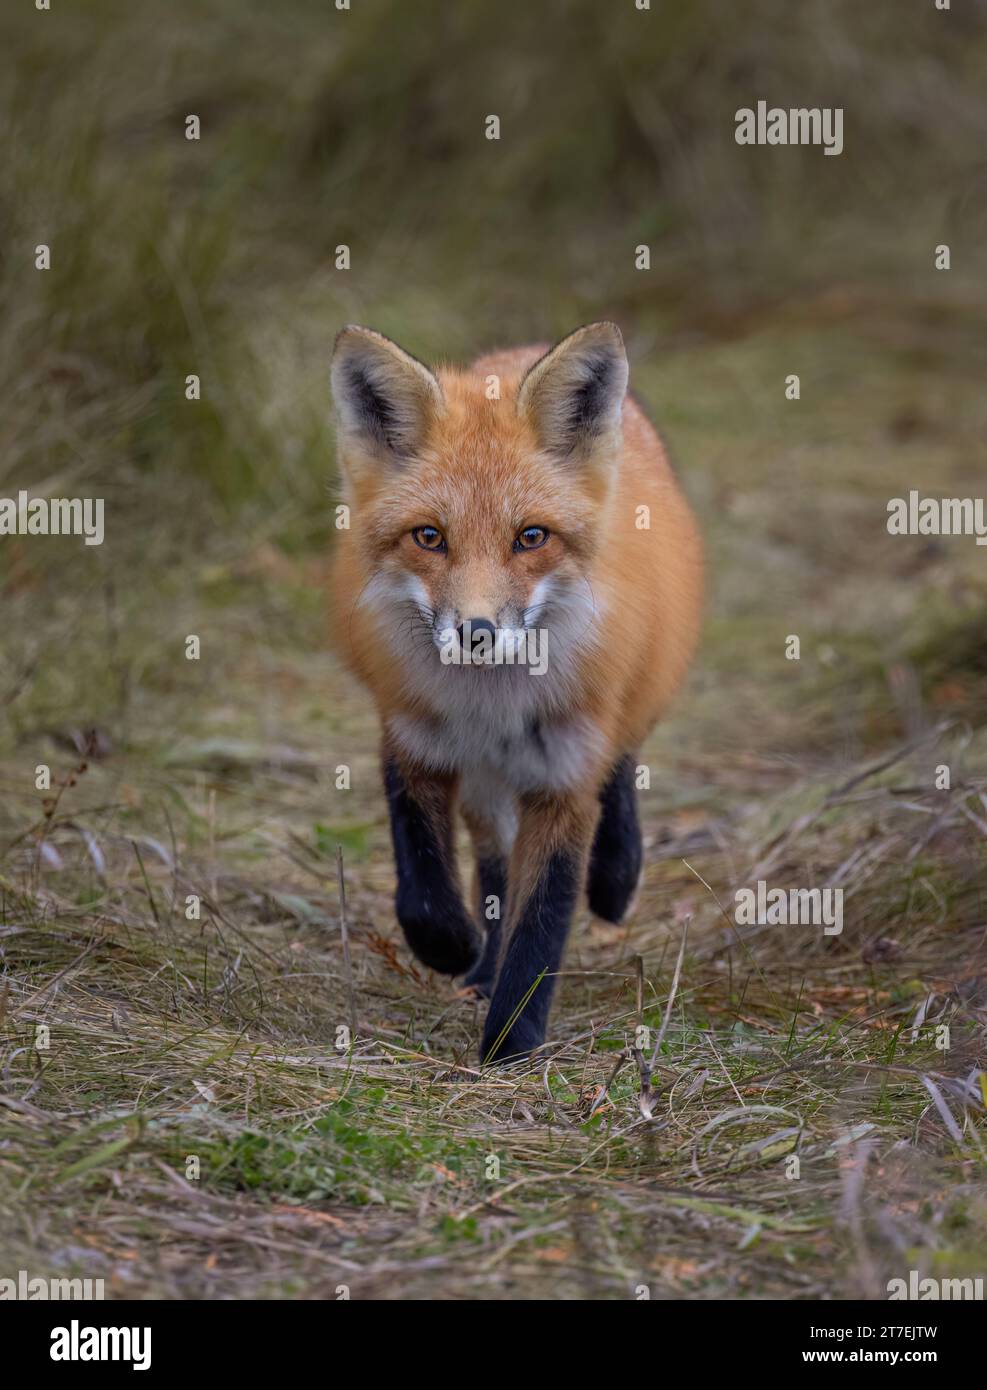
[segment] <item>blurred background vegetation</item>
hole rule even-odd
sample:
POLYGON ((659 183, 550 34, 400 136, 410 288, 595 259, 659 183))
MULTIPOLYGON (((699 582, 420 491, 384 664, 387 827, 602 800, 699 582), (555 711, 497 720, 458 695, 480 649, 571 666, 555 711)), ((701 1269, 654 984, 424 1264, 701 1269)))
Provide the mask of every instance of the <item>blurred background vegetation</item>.
MULTIPOLYGON (((777 565, 786 543, 835 548, 836 577, 862 543, 841 513, 832 519, 844 536, 805 533, 824 493, 839 514, 862 489, 934 485, 948 453, 982 477, 983 392, 984 343, 987 79, 984 0, 959 0, 944 14, 928 0, 862 6, 854 0, 763 0, 741 7, 713 0, 678 6, 563 0, 491 5, 484 0, 354 0, 349 12, 321 2, 91 0, 83 7, 7 7, 0 21, 4 49, 0 367, 4 388, 0 490, 97 491, 108 503, 108 543, 100 555, 71 544, 3 548, 4 597, 25 633, 38 606, 57 602, 49 583, 99 595, 130 564, 174 587, 194 552, 218 549, 235 518, 236 547, 269 541, 279 553, 317 552, 328 541, 326 489, 334 468, 326 370, 335 329, 349 319, 376 325, 426 359, 463 358, 498 344, 552 338, 593 317, 617 318, 631 345, 634 384, 666 434, 730 569, 777 565), (771 104, 844 106, 846 149, 737 147, 733 113, 764 98, 771 104), (780 382, 790 370, 803 375, 802 404, 785 403, 780 382), (789 509, 766 554, 761 517, 789 509), (933 271, 934 246, 951 245, 952 270, 933 271), (52 271, 34 270, 34 246, 52 246, 52 271), (184 378, 201 375, 202 400, 185 400, 184 378), (201 117, 201 141, 184 139, 187 114, 201 117), (484 139, 484 118, 500 116, 501 140, 484 139), (650 246, 651 270, 634 269, 637 245, 650 246), (335 269, 337 245, 351 247, 352 269, 335 269), (834 453, 867 442, 850 469, 834 453)), ((739 577, 726 586, 734 609, 751 595, 739 577)), ((881 515, 873 514, 865 548, 880 544, 881 515)))
MULTIPOLYGON (((728 993, 714 953, 686 968, 695 995, 665 1044, 707 1066, 706 1027, 741 1086, 751 1064, 742 1029, 829 1055, 828 1024, 860 1006, 855 1058, 877 1068, 918 999, 960 977, 983 948, 987 553, 968 538, 888 537, 885 504, 913 487, 931 495, 984 496, 987 413, 987 2, 979 0, 753 0, 693 0, 638 10, 632 0, 354 0, 348 12, 325 0, 54 0, 48 13, 26 2, 0 12, 4 157, 0 169, 0 491, 105 497, 106 543, 0 538, 0 891, 17 1093, 34 1097, 16 1135, 35 1129, 37 1148, 0 1213, 24 1256, 106 1238, 102 1201, 127 1206, 115 1239, 147 1235, 149 1167, 137 1141, 127 1187, 100 1185, 98 1151, 78 1211, 49 1152, 85 1117, 135 1108, 133 1075, 151 1076, 147 1146, 174 1164, 170 1124, 230 1151, 213 1195, 236 1179, 275 1197, 312 1191, 427 1213, 404 1238, 412 1261, 430 1252, 432 1209, 457 1197, 405 1155, 393 1192, 368 1159, 343 1188, 308 1174, 308 1119, 297 1172, 239 1172, 250 1123, 325 1110, 325 1092, 281 1063, 281 1047, 322 1057, 344 1007, 335 924, 333 845, 348 848, 363 1037, 418 1048, 408 1066, 383 1068, 356 1129, 372 1147, 375 1122, 432 1134, 432 1091, 416 1070, 434 1034, 435 1056, 471 1055, 470 1027, 395 953, 387 831, 377 783, 373 716, 324 651, 334 465, 328 367, 334 333, 347 320, 373 325, 425 360, 465 359, 498 345, 552 339, 593 318, 616 318, 629 344, 633 387, 664 435, 707 537, 711 580, 707 630, 689 696, 646 752, 661 773, 644 805, 650 872, 634 948, 655 968, 672 905, 714 938, 722 922, 681 855, 724 893, 763 857, 798 884, 833 875, 857 892, 846 936, 809 951, 774 939, 757 945, 773 994, 728 993), (735 111, 763 99, 772 105, 844 107, 844 152, 735 144, 735 111), (47 824, 32 773, 42 759, 67 779, 93 727, 102 751, 47 824), (910 784, 836 794, 902 742, 920 745, 910 784), (53 1015, 73 1046, 54 1050, 43 1084, 28 1071, 31 1020, 53 1015), (929 793, 942 760, 964 787, 947 809, 903 801, 929 793), (891 933, 905 963, 876 972, 860 943, 891 933), (242 1106, 239 1040, 264 1039, 271 1073, 252 1057, 242 1106), (216 912, 199 927, 181 914, 185 890, 206 894, 216 912), (202 1081, 221 1052, 229 1071, 204 1115, 202 1081), (341 760, 354 767, 354 791, 343 810, 330 771, 341 760), (52 1225, 39 1235, 32 1204, 50 1181, 52 1225), (202 635, 203 661, 184 660, 186 634, 202 635), (787 634, 802 637, 802 661, 784 660, 787 634), (52 247, 51 271, 33 268, 38 243, 52 247), (87 968, 46 993, 83 951, 87 968), (784 399, 788 374, 801 376, 801 400, 784 399), (201 376, 202 400, 185 399, 188 374, 201 376), (187 115, 201 118, 201 140, 185 140, 187 115), (500 141, 483 138, 489 114, 501 118, 500 141), (935 270, 935 247, 946 243, 952 269, 935 270)), ((917 1135, 929 1094, 915 1077, 875 1107, 848 1072, 819 1085, 820 1159, 832 1188, 783 1195, 765 1178, 766 1203, 820 1202, 812 1252, 764 1243, 731 1259, 714 1222, 691 1231, 702 1288, 791 1290, 795 1263, 809 1259, 803 1291, 833 1290, 833 1215, 842 1199, 826 1138, 879 1121, 890 1149, 917 1135)), ((210 1242, 167 1269, 168 1221, 139 1265, 107 1246, 107 1268, 169 1290, 213 1288, 210 1242)), ((567 1038, 614 1015, 607 979, 567 984, 554 1027, 567 1038)), ((632 1162, 675 1183, 693 1180, 687 1161, 632 1141, 632 1162)), ((610 1251, 623 1196, 600 1234, 612 1289, 638 1261, 632 1242, 610 1251)), ((493 1083, 481 1100, 509 1146, 515 1120, 493 1083)), ((577 934, 573 953, 610 971, 614 949, 577 934)), ((951 1241, 941 1201, 913 1243, 951 1241)), ((243 1292, 242 1250, 215 1275, 243 1292)), ((676 1235, 658 1211, 646 1258, 676 1235)), ((456 1101, 466 1147, 485 1122, 456 1101)), ((260 1247, 252 1289, 279 1282, 260 1247)), ((537 1141, 556 1144, 552 1109, 537 1141)))

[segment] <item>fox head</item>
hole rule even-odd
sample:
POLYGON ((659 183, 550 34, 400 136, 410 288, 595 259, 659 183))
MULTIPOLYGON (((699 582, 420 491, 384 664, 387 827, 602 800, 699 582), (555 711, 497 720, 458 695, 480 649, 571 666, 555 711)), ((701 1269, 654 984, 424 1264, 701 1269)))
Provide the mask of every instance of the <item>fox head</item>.
POLYGON ((337 337, 332 366, 341 469, 352 518, 347 544, 356 547, 363 585, 360 601, 390 621, 390 639, 411 651, 458 646, 461 660, 472 662, 484 640, 519 639, 540 629, 557 641, 574 642, 594 624, 594 601, 590 579, 595 555, 605 536, 605 516, 621 450, 621 415, 629 371, 622 338, 615 324, 601 321, 579 329, 549 351, 495 355, 471 370, 429 369, 383 335, 358 326, 346 326, 337 337))

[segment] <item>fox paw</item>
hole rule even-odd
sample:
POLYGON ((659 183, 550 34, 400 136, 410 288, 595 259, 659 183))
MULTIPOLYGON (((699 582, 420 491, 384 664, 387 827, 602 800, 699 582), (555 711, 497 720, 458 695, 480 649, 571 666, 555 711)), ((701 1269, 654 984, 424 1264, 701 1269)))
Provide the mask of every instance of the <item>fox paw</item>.
POLYGON ((482 943, 479 933, 468 917, 437 917, 431 913, 402 911, 399 904, 397 916, 409 946, 418 960, 428 967, 440 973, 452 976, 463 975, 473 967, 480 955, 482 943))

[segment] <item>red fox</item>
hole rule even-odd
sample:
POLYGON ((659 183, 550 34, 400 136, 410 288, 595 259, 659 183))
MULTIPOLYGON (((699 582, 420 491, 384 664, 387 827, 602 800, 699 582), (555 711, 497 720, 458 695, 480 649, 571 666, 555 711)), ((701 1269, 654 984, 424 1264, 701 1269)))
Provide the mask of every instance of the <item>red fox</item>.
POLYGON ((702 551, 697 528, 654 429, 627 392, 628 364, 620 330, 611 322, 583 326, 550 350, 529 346, 483 356, 469 368, 431 370, 376 331, 347 325, 337 337, 332 366, 342 481, 351 525, 340 533, 334 565, 334 623, 341 654, 375 700, 382 727, 384 776, 397 870, 396 915, 414 955, 490 999, 481 1047, 483 1062, 519 1060, 544 1042, 552 992, 577 898, 585 880, 591 910, 614 924, 627 914, 641 874, 642 846, 634 792, 638 749, 684 677, 697 639, 702 600, 702 551), (454 856, 454 816, 460 810, 475 848, 474 912, 464 907, 454 856))

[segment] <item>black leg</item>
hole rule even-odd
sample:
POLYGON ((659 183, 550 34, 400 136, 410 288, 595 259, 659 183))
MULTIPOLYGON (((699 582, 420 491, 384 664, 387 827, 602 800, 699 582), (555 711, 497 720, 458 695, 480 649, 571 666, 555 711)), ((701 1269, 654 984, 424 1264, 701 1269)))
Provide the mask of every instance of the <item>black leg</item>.
POLYGON ((600 814, 590 858, 587 887, 590 908, 599 917, 611 923, 619 923, 627 912, 640 877, 643 853, 634 782, 635 763, 629 755, 617 762, 600 793, 600 814))
POLYGON ((544 1041, 551 1002, 584 869, 597 809, 594 793, 582 791, 522 798, 520 828, 514 844, 509 873, 509 909, 505 944, 483 1034, 481 1057, 484 1062, 504 1062, 524 1056, 544 1041))
POLYGON ((544 1041, 551 1001, 578 892, 580 873, 578 859, 562 850, 549 859, 511 934, 502 962, 484 1028, 480 1058, 485 1062, 506 1062, 523 1057, 544 1041), (525 1003, 521 1004, 543 971, 545 975, 525 1003))
POLYGON ((481 949, 481 939, 462 902, 454 864, 452 833, 452 786, 449 781, 400 769, 394 757, 385 757, 384 780, 389 808, 397 873, 396 914, 410 948, 418 959, 434 970, 453 976, 462 974, 474 966, 481 949))
POLYGON ((494 856, 477 860, 477 909, 481 926, 485 929, 486 939, 480 959, 464 980, 464 985, 473 987, 478 994, 488 998, 492 992, 502 936, 502 919, 506 909, 507 881, 507 866, 503 857, 494 856))

